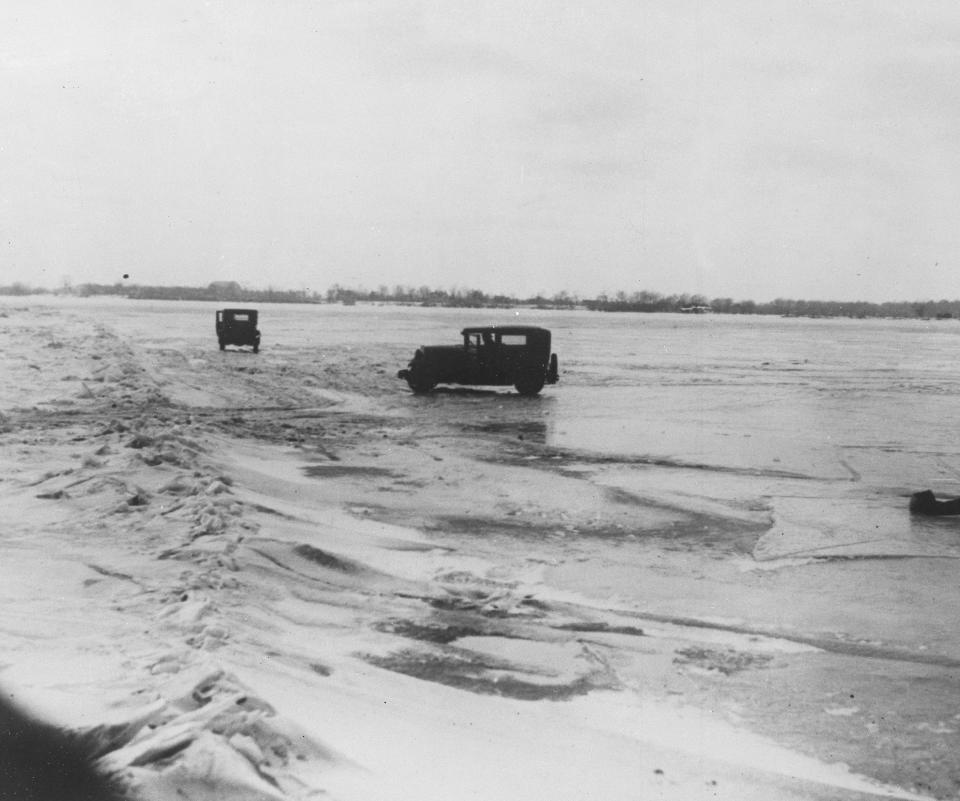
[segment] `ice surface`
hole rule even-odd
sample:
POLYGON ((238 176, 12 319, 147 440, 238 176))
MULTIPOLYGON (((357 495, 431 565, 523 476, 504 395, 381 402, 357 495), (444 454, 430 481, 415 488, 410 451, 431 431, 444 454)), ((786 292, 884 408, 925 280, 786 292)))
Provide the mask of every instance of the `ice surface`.
POLYGON ((7 298, 0 312, 7 380, 1 390, 0 683, 38 713, 70 727, 98 731, 106 750, 102 762, 143 798, 535 799, 952 797, 957 771, 957 529, 951 520, 913 521, 905 508, 908 493, 928 486, 947 496, 960 479, 956 449, 942 431, 956 398, 952 322, 836 321, 310 306, 262 306, 260 355, 216 350, 212 304, 7 298), (464 325, 518 320, 552 327, 562 381, 532 400, 501 391, 443 390, 418 398, 392 377, 419 343, 450 341, 464 325))

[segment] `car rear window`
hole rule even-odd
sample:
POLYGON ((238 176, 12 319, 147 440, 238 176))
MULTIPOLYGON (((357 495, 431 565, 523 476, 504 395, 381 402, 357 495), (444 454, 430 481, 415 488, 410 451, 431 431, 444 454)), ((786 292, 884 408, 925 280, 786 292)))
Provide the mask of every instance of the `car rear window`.
POLYGON ((526 345, 526 335, 502 335, 501 342, 504 345, 519 345, 521 346, 526 345))
POLYGON ((233 314, 233 320, 238 321, 249 321, 249 314, 233 314))

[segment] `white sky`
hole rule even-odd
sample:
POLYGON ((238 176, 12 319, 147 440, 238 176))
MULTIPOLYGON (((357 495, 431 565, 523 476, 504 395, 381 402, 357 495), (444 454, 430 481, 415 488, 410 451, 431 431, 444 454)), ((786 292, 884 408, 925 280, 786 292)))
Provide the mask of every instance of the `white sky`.
POLYGON ((960 3, 892 0, 494 0, 209 0, 65 0, 6 0, 0 6, 0 178, 0 281, 47 286, 88 281, 203 285, 214 280, 237 280, 248 286, 324 290, 332 285, 467 287, 512 294, 653 290, 768 300, 775 297, 880 300, 960 297, 960 3))

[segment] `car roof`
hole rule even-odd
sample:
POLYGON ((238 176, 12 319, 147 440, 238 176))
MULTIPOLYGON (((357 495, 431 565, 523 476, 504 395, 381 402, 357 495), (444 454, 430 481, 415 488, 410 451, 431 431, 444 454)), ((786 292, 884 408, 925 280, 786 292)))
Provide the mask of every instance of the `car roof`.
POLYGON ((220 310, 224 313, 228 313, 235 314, 239 313, 244 314, 257 314, 257 310, 253 309, 241 308, 227 308, 220 310))
POLYGON ((531 326, 480 326, 478 327, 469 327, 462 329, 461 334, 466 335, 475 333, 494 332, 509 335, 541 334, 550 334, 549 330, 541 327, 531 326))

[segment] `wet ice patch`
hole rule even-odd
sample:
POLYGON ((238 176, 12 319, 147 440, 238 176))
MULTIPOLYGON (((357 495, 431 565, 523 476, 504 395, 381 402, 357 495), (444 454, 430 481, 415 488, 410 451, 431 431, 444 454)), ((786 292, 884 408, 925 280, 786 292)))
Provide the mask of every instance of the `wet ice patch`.
POLYGON ((494 695, 525 701, 562 701, 600 689, 611 689, 619 686, 616 676, 603 659, 592 649, 580 642, 546 643, 513 638, 467 636, 457 641, 457 646, 441 645, 404 648, 385 654, 361 654, 363 659, 374 666, 420 679, 483 695, 494 695))
POLYGON ((729 676, 747 670, 765 667, 771 660, 772 656, 768 654, 762 654, 751 651, 740 651, 732 649, 715 649, 698 646, 691 646, 677 650, 673 663, 709 673, 715 673, 729 676))
POLYGON ((960 558, 960 537, 935 536, 936 530, 930 526, 918 525, 909 515, 906 502, 899 498, 893 499, 835 497, 811 495, 803 498, 775 498, 773 502, 773 525, 756 543, 753 553, 756 562, 767 563, 783 560, 826 559, 902 558, 919 557, 960 558))

